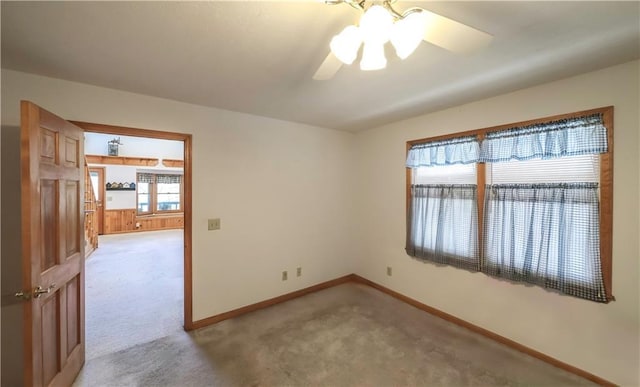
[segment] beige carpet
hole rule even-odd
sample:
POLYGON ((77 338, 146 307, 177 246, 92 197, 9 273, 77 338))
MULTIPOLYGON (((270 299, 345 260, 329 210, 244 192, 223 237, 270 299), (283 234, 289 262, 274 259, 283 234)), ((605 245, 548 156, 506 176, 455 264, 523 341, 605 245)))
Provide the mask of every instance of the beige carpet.
POLYGON ((88 360, 173 334, 181 332, 183 323, 183 230, 165 230, 158 231, 100 236, 99 247, 87 260, 85 276, 86 356, 88 360))
POLYGON ((562 386, 591 384, 585 380, 421 311, 364 285, 348 283, 328 289, 226 321, 191 333, 178 332, 89 360, 76 382, 77 386, 400 386, 507 386, 511 385, 562 386))

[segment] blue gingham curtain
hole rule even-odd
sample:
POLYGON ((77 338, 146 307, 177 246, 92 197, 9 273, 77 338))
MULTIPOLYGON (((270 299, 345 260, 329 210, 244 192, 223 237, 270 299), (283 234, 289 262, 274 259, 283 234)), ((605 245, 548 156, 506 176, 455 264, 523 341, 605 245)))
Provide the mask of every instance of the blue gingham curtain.
POLYGON ((156 175, 156 182, 160 184, 169 184, 180 183, 183 176, 179 175, 175 175, 159 174, 160 175, 156 175))
POLYGON ((479 158, 479 145, 475 136, 469 136, 457 138, 430 142, 413 145, 409 150, 406 163, 407 167, 412 168, 438 166, 457 164, 463 164, 476 163, 479 158))
POLYGON ((138 183, 153 183, 154 181, 154 175, 150 173, 138 173, 137 177, 138 183))
POLYGON ((488 185, 485 192, 484 246, 482 271, 488 275, 520 282, 526 282, 558 290, 562 293, 600 302, 607 302, 601 270, 599 246, 599 208, 597 183, 563 183, 559 184, 522 184, 488 185))
POLYGON ((412 185, 411 190, 411 197, 407 228, 406 251, 408 255, 436 263, 451 265, 473 271, 479 271, 479 255, 477 225, 477 185, 464 184, 466 185, 412 185))
POLYGON ((480 162, 496 162, 514 160, 526 160, 536 158, 546 159, 574 155, 606 153, 608 148, 607 139, 607 132, 603 122, 602 114, 595 114, 587 116, 571 118, 545 123, 532 125, 494 132, 488 132, 481 145, 480 156, 480 162))

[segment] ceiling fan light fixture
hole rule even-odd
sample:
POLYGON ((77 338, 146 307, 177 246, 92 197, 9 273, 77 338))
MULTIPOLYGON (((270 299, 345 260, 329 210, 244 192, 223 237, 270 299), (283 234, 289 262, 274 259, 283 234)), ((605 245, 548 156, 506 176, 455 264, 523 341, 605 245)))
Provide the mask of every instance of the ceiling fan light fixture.
POLYGON ((397 56, 404 60, 414 52, 424 37, 427 26, 427 14, 423 12, 413 10, 401 19, 394 23, 390 36, 390 40, 395 49, 397 56))
POLYGON ((360 31, 357 26, 349 25, 342 32, 337 35, 335 35, 331 41, 330 46, 331 52, 342 62, 350 66, 356 58, 360 46, 362 42, 362 39, 360 31))
POLYGON ((346 4, 363 13, 358 26, 349 26, 331 40, 331 51, 313 75, 313 80, 330 80, 343 64, 352 64, 358 56, 360 45, 364 44, 360 65, 361 70, 378 70, 386 67, 384 45, 391 40, 397 55, 404 60, 416 50, 422 40, 457 54, 466 54, 475 52, 487 46, 492 41, 492 35, 465 24, 419 7, 414 7, 400 13, 393 6, 397 0, 323 0, 328 5, 346 4))
POLYGON ((383 44, 389 41, 390 36, 393 25, 393 17, 383 6, 377 5, 373 5, 365 12, 360 21, 360 30, 362 35, 362 39, 367 42, 383 44))
POLYGON ((360 69, 364 71, 380 70, 386 67, 387 61, 384 54, 384 43, 373 43, 365 41, 364 45, 363 50, 362 58, 360 62, 360 69))

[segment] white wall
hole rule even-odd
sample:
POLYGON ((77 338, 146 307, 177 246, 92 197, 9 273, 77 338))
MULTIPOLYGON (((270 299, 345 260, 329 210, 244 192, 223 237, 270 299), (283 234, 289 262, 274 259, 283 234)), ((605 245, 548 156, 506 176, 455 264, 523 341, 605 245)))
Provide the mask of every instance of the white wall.
POLYGON ((19 100, 29 100, 67 119, 193 134, 193 265, 194 319, 198 320, 354 272, 351 223, 355 218, 353 214, 352 155, 354 135, 347 133, 194 105, 2 69, 2 123, 16 126, 19 122, 19 100), (207 231, 207 218, 221 217, 221 231, 207 231), (291 273, 299 266, 303 266, 303 276, 298 278, 291 273), (290 272, 289 280, 283 283, 280 276, 283 269, 290 272))
POLYGON ((120 138, 122 144, 118 148, 118 156, 160 158, 159 166, 162 159, 172 159, 183 160, 183 141, 144 138, 127 136, 116 136, 108 134, 98 133, 88 133, 85 133, 85 154, 96 155, 108 155, 108 142, 116 138, 120 138))
POLYGON ((426 115, 359 133, 356 143, 359 166, 359 192, 358 238, 362 247, 357 255, 360 260, 358 274, 410 297, 614 382, 626 385, 640 385, 639 326, 639 250, 637 241, 639 234, 639 146, 639 61, 622 65, 426 115), (406 141, 448 133, 452 133, 605 106, 614 105, 614 223, 613 246, 613 292, 617 300, 609 304, 601 304, 548 292, 540 288, 513 284, 449 267, 439 267, 412 259, 405 254, 405 170, 404 166, 406 141), (387 265, 393 266, 393 277, 387 277, 384 272, 387 265))
MULTIPOLYGON (((136 191, 111 191, 107 190, 105 193, 105 210, 126 209, 135 209, 137 204, 136 199, 136 191)), ((136 183, 137 176, 136 167, 131 166, 105 165, 94 164, 97 166, 101 166, 105 167, 105 184, 110 183, 120 183, 131 182, 136 183)))

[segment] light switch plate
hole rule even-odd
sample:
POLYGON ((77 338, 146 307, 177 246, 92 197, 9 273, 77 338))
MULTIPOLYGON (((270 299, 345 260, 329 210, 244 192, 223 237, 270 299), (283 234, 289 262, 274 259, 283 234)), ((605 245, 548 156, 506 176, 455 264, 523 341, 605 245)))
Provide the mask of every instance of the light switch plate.
POLYGON ((221 226, 220 224, 221 224, 220 218, 216 218, 212 219, 208 219, 208 230, 219 230, 221 226))

